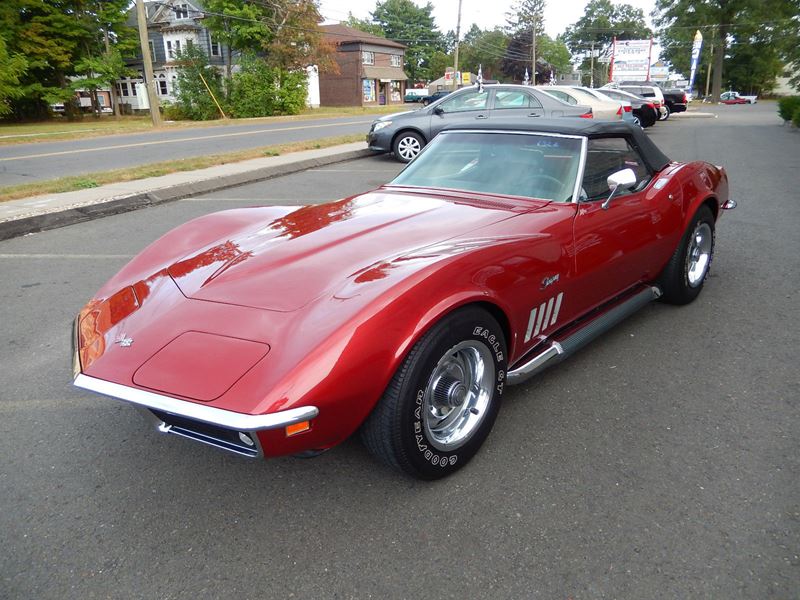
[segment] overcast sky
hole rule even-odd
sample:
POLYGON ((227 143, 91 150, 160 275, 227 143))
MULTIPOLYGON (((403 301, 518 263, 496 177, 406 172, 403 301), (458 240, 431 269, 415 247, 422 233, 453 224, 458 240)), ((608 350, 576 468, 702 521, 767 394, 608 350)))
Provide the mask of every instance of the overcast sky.
MULTIPOLYGON (((484 29, 505 25, 505 16, 513 4, 513 0, 462 0, 462 12, 461 25, 462 35, 474 22, 484 29)), ((580 19, 583 15, 587 0, 548 0, 544 15, 546 33, 552 37, 564 32, 565 28, 580 19)), ((376 0, 321 0, 321 13, 327 22, 347 20, 348 11, 360 18, 367 18, 370 12, 375 9, 376 0)), ((432 0, 434 8, 433 14, 437 25, 442 32, 456 29, 458 6, 458 0, 432 0)), ((655 0, 627 0, 626 3, 642 9, 649 25, 653 26, 649 14, 654 9, 655 0)), ((423 6, 427 0, 414 0, 417 5, 423 6)))

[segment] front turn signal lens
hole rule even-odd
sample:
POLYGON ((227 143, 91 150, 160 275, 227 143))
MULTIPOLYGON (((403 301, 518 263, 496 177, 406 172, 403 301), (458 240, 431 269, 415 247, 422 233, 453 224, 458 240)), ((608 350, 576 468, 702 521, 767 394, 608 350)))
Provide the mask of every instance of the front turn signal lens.
POLYGON ((310 430, 311 426, 309 421, 303 421, 298 423, 287 425, 285 429, 287 438, 304 432, 310 430))

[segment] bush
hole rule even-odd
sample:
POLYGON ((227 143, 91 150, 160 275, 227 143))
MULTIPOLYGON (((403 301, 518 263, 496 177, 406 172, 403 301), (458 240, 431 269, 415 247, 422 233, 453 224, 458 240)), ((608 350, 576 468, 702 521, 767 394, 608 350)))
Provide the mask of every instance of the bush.
POLYGON ((239 118, 298 114, 305 105, 307 88, 305 71, 291 72, 268 66, 263 59, 250 54, 241 56, 240 71, 234 74, 231 82, 230 101, 232 115, 239 118))
POLYGON ((221 114, 206 86, 210 88, 219 103, 224 102, 224 96, 222 90, 222 79, 218 70, 208 64, 208 56, 198 47, 191 45, 177 54, 176 61, 180 64, 176 88, 176 102, 170 110, 186 119, 197 120, 208 120, 220 118, 221 114))
POLYGON ((797 109, 800 108, 800 96, 787 96, 779 99, 778 104, 778 109, 779 115, 785 122, 792 121, 797 109))
POLYGON ((165 102, 161 104, 162 112, 164 119, 171 121, 186 120, 188 119, 187 115, 185 114, 180 105, 165 102))
POLYGON ((800 128, 800 104, 795 110, 792 120, 793 125, 797 128, 800 128))

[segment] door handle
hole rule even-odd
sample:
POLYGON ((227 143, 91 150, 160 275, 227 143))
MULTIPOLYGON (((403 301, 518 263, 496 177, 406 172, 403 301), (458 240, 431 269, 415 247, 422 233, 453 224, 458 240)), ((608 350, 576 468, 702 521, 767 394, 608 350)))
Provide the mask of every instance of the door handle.
POLYGON ((529 113, 528 117, 540 117, 543 116, 539 113, 529 113))
POLYGON ((480 114, 482 115, 478 115, 474 118, 479 119, 486 119, 489 117, 486 115, 480 114))

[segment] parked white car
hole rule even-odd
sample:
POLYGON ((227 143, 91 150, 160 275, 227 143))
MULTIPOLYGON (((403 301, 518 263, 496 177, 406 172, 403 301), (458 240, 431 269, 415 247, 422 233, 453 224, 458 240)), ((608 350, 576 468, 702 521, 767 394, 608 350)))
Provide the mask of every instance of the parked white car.
POLYGON ((536 89, 546 93, 562 101, 572 105, 586 105, 591 107, 595 119, 612 120, 622 120, 623 116, 624 110, 620 102, 609 99, 602 100, 596 96, 581 89, 569 86, 536 86, 536 89))

